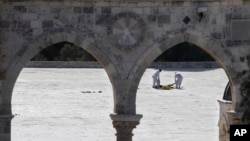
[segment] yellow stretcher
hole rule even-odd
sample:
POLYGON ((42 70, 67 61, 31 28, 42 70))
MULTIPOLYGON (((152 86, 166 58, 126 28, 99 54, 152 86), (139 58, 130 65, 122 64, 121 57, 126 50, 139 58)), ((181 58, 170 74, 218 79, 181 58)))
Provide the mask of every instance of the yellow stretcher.
POLYGON ((155 89, 167 90, 175 89, 174 88, 173 86, 175 83, 172 84, 164 85, 160 85, 160 87, 158 88, 155 89))

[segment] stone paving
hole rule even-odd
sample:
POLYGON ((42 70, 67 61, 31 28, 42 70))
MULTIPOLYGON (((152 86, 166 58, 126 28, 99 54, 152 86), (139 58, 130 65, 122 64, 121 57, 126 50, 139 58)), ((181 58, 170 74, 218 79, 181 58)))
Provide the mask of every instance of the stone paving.
MULTIPOLYGON (((19 76, 14 88, 12 100, 12 112, 17 115, 12 121, 12 141, 67 141, 71 140, 78 141, 115 141, 115 132, 109 114, 113 112, 113 107, 112 86, 104 69, 50 69, 24 68, 19 76)), ((228 81, 228 79, 223 69, 194 69, 171 69, 163 70, 161 74, 161 82, 168 85, 174 81, 173 77, 176 70, 181 72, 184 76, 183 84, 184 90, 156 90, 151 88, 152 83, 151 76, 155 70, 153 69, 147 69, 142 77, 137 94, 137 114, 144 114, 141 122, 133 132, 134 134, 133 141, 214 141, 218 141, 218 129, 217 124, 219 116, 219 106, 216 100, 222 98, 225 87, 228 81)))

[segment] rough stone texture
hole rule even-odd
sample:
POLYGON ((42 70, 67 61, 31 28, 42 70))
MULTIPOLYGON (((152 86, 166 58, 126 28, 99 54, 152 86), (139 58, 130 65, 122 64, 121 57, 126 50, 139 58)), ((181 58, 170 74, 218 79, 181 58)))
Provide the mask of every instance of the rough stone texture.
MULTIPOLYGON (((25 67, 36 68, 102 68, 102 67, 98 62, 92 61, 52 61, 29 61, 26 65, 25 67)), ((210 62, 155 62, 151 63, 150 68, 156 68, 160 66, 162 68, 218 68, 220 67, 217 62, 212 61, 210 62)), ((0 86, 1 88, 1 84, 0 82, 0 86)))
POLYGON ((132 137, 133 135, 132 130, 138 125, 140 120, 142 117, 142 115, 121 115, 111 114, 110 116, 113 121, 113 125, 117 132, 116 137, 117 135, 117 141, 132 141, 132 137))
POLYGON ((137 87, 139 83, 139 77, 155 58, 168 49, 178 44, 185 42, 193 43, 208 53, 225 69, 234 90, 232 94, 232 111, 241 113, 243 108, 239 106, 241 99, 239 88, 242 78, 237 77, 244 70, 248 69, 246 59, 249 54, 238 52, 249 52, 247 48, 250 44, 249 32, 248 25, 250 17, 250 3, 245 0, 163 0, 156 1, 146 0, 110 0, 106 1, 98 0, 38 0, 34 1, 26 0, 0 0, 0 75, 5 77, 1 78, 0 103, 0 115, 11 113, 11 100, 12 90, 18 75, 21 70, 32 57, 44 48, 59 42, 67 41, 83 48, 91 53, 107 71, 112 83, 114 90, 114 113, 121 114, 135 115, 136 111, 135 102, 137 87))
POLYGON ((11 140, 11 120, 13 117, 13 115, 1 115, 0 113, 0 140, 3 141, 11 140))
POLYGON ((229 124, 230 126, 228 119, 229 121, 227 114, 228 111, 232 110, 232 103, 231 101, 223 100, 218 100, 218 101, 220 108, 220 116, 218 124, 219 128, 219 141, 230 141, 230 137, 228 133, 229 131, 230 133, 230 128, 229 124))

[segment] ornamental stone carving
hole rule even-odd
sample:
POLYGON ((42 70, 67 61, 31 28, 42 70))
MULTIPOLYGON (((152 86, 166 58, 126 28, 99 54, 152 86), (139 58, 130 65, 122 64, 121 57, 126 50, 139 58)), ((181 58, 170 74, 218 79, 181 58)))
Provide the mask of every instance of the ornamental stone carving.
POLYGON ((140 45, 141 42, 143 41, 145 29, 145 25, 144 22, 137 14, 129 12, 123 12, 113 17, 112 22, 112 23, 108 29, 109 37, 112 44, 113 42, 113 45, 119 47, 123 49, 131 49, 140 45))

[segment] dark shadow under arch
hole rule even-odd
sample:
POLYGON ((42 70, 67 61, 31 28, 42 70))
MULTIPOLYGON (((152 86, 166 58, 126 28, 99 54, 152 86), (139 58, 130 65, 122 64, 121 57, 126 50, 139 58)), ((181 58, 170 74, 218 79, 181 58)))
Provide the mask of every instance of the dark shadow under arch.
POLYGON ((164 52, 153 61, 156 62, 192 62, 211 61, 215 61, 213 58, 202 49, 188 42, 183 42, 169 49, 164 52))
POLYGON ((30 60, 33 61, 97 61, 92 55, 80 47, 74 45, 74 44, 67 42, 61 42, 50 46, 42 50, 35 56, 30 60))

